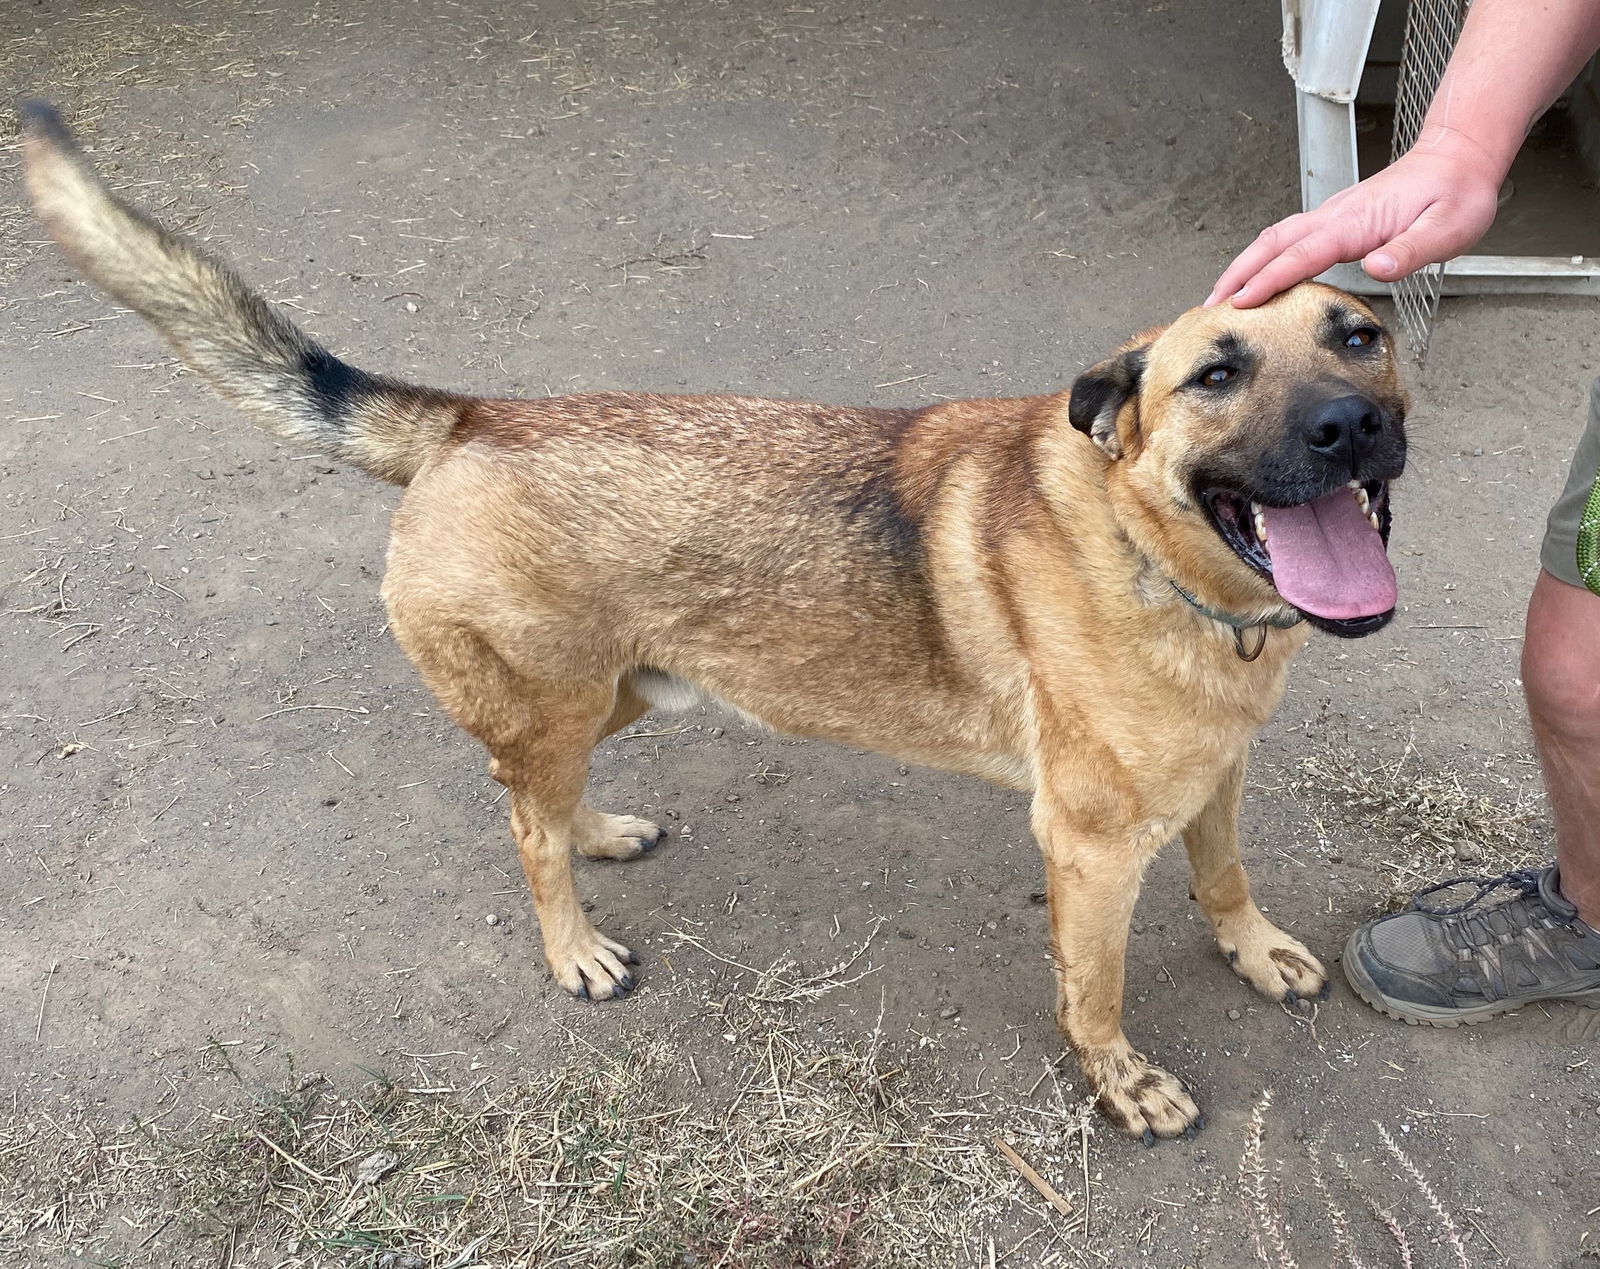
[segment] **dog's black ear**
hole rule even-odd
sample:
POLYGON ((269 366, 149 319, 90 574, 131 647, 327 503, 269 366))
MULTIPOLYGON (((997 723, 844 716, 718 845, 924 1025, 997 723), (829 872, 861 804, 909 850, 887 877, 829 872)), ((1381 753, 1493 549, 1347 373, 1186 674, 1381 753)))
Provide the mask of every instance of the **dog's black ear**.
POLYGON ((1145 365, 1147 343, 1141 342, 1091 367, 1080 375, 1071 388, 1068 413, 1072 426, 1086 434, 1112 458, 1122 457, 1123 448, 1118 432, 1118 419, 1125 405, 1138 394, 1145 365))

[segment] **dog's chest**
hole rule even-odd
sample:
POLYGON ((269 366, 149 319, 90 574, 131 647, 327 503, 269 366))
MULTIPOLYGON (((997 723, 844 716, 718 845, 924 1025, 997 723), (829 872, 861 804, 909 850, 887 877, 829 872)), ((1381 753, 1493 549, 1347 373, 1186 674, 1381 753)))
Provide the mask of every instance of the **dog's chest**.
POLYGON ((1133 832, 1137 843, 1146 843, 1155 850, 1188 825, 1209 805, 1238 769, 1247 761, 1255 726, 1211 719, 1208 726, 1167 733, 1133 765, 1133 778, 1138 790, 1138 813, 1133 832))

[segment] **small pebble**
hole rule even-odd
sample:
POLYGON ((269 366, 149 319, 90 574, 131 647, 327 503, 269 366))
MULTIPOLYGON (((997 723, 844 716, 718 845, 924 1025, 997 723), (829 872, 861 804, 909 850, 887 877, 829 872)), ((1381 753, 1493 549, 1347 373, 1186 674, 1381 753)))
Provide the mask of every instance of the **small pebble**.
POLYGON ((413 300, 407 300, 404 306, 406 311, 413 314, 419 311, 418 306, 413 300))
POLYGON ((502 918, 498 914, 490 913, 485 918, 487 926, 498 926, 501 922, 502 918))
POLYGON ((939 1015, 941 1019, 949 1020, 956 1018, 960 1012, 959 1006, 950 1005, 941 1009, 939 1015))
POLYGON ((1235 1008, 1231 1008, 1227 1010, 1227 1016, 1230 1020, 1237 1021, 1241 1019, 1242 1015, 1241 1011, 1235 1008))

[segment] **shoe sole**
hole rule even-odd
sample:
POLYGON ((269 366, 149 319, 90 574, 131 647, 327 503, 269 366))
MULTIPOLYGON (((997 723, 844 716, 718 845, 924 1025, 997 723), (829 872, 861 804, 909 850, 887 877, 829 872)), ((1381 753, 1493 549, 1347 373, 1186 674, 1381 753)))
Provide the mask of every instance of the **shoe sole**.
POLYGON ((1480 1023, 1502 1014, 1515 1011, 1536 1003, 1550 1001, 1575 1003, 1591 1009, 1600 1009, 1600 987, 1574 993, 1504 1000, 1468 1008, 1449 1008, 1397 1001, 1384 995, 1363 973, 1359 957, 1354 953, 1354 933, 1346 946, 1342 962, 1345 979, 1357 996, 1370 1007, 1386 1016, 1413 1026, 1422 1025, 1438 1028, 1452 1028, 1480 1023))

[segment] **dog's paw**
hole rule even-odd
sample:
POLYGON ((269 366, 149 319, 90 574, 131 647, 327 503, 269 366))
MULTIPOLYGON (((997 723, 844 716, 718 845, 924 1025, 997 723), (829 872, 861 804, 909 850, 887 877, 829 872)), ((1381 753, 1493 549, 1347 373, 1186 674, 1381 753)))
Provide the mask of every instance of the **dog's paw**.
POLYGON ((1079 1059, 1094 1093, 1097 1107, 1111 1124, 1129 1136, 1141 1138, 1148 1146, 1157 1138, 1193 1137, 1204 1125, 1204 1118, 1180 1079, 1131 1050, 1079 1059))
POLYGON ((591 812, 576 825, 575 845, 578 852, 589 859, 630 860, 653 849, 665 836, 664 830, 654 823, 640 818, 591 812))
POLYGON ((624 997, 635 986, 635 975, 629 967, 638 965, 638 957, 626 947, 590 929, 560 950, 547 949, 546 954, 556 981, 567 992, 582 999, 596 1001, 624 997))
POLYGON ((1258 992, 1270 999, 1292 1005, 1326 999, 1330 989, 1330 981, 1323 965, 1304 945, 1264 919, 1232 941, 1219 936, 1219 945, 1235 972, 1258 992))

